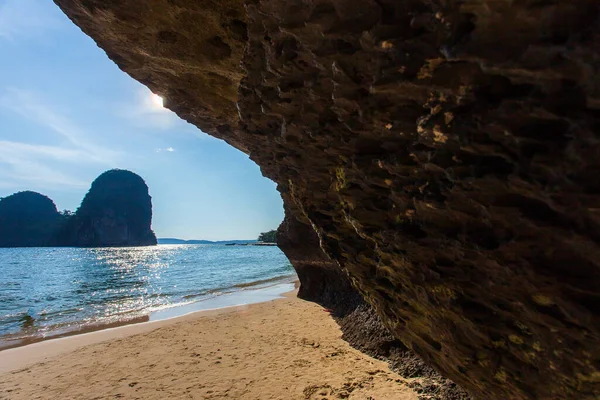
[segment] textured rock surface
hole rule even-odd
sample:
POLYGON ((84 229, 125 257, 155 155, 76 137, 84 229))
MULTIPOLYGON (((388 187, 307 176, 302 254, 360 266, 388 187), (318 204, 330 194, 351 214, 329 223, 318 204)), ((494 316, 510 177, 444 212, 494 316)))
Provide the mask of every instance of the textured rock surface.
POLYGON ((372 356, 389 362, 391 368, 405 378, 421 378, 408 382, 419 394, 419 400, 466 400, 473 399, 467 393, 451 381, 443 377, 436 371, 426 364, 400 341, 389 332, 371 306, 360 300, 352 311, 346 314, 334 314, 335 318, 339 323, 343 333, 343 339, 347 341, 353 346, 372 356))
POLYGON ((157 240, 151 228, 152 212, 152 204, 147 185, 139 175, 129 171, 116 169, 104 172, 93 182, 90 189, 84 198, 79 208, 66 226, 61 239, 63 245, 82 247, 134 246, 142 246, 157 245, 157 240))
MULTIPOLYGON (((344 271, 394 336, 439 371, 479 397, 487 399, 592 399, 600 395, 600 245, 599 206, 600 140, 600 36, 598 1, 445 1, 337 0, 323 1, 267 0, 214 2, 193 0, 54 0, 126 72, 166 98, 166 106, 203 130, 247 152, 277 184, 289 212, 315 229, 320 245, 335 263, 324 262, 318 254, 296 264, 303 283, 327 281, 323 286, 307 284, 306 290, 332 297, 339 285, 330 271, 344 271)), ((292 260, 301 261, 301 257, 281 243, 292 260)))
POLYGON ((422 378, 413 382, 422 400, 466 400, 470 397, 452 382, 442 377, 412 352, 385 327, 371 306, 366 303, 357 291, 353 288, 347 275, 320 250, 318 236, 306 221, 299 221, 291 210, 286 209, 286 217, 278 230, 278 244, 288 257, 298 274, 301 284, 298 295, 301 298, 319 303, 329 309, 343 331, 343 338, 353 346, 372 356, 389 362, 391 368, 406 378, 422 378))
POLYGON ((47 246, 52 244, 54 240, 54 236, 61 223, 61 217, 57 210, 55 203, 48 197, 39 193, 30 191, 22 191, 0 199, 0 247, 32 247, 47 246))

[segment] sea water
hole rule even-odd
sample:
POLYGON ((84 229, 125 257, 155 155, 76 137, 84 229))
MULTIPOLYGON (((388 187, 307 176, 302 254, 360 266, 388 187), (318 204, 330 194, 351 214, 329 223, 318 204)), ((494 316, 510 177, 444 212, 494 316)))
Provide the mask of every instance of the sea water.
POLYGON ((237 300, 230 293, 246 292, 251 289, 284 283, 289 286, 295 276, 294 271, 286 257, 277 247, 269 246, 185 245, 159 245, 150 247, 120 248, 0 248, 0 348, 21 344, 28 339, 50 337, 62 333, 83 330, 87 327, 117 325, 126 321, 149 320, 152 315, 176 316, 179 310, 191 310, 205 308, 210 304, 218 306, 233 305, 237 300))

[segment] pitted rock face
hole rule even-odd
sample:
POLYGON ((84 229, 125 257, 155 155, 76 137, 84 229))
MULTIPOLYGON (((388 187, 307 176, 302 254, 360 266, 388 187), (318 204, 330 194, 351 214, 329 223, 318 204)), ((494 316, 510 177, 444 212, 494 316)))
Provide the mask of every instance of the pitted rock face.
MULTIPOLYGON (((96 0, 54 0, 125 71, 165 97, 167 106, 189 121, 249 154, 267 176, 277 182, 287 208, 302 228, 313 227, 320 245, 334 263, 323 262, 324 269, 344 271, 389 330, 431 365, 481 399, 592 399, 600 395, 600 245, 599 206, 600 140, 600 5, 592 0, 566 2, 394 1, 297 1, 269 0, 213 2, 185 0, 120 1, 96 0)), ((298 273, 304 285, 318 276, 333 276, 316 267, 310 274, 298 273)), ((317 265, 311 253, 304 264, 287 246, 295 265, 317 265)))

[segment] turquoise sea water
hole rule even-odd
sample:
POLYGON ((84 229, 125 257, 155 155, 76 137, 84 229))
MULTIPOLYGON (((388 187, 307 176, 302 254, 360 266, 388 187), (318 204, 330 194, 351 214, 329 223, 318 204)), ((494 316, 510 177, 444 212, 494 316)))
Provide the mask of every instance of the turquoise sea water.
POLYGON ((215 298, 228 293, 284 282, 290 282, 296 275, 284 254, 276 247, 208 245, 160 245, 151 247, 127 248, 22 248, 0 249, 0 348, 9 346, 26 338, 38 338, 52 336, 57 333, 83 329, 87 326, 106 325, 134 319, 144 320, 154 313, 162 314, 174 307, 189 308, 198 302, 215 302, 215 298))

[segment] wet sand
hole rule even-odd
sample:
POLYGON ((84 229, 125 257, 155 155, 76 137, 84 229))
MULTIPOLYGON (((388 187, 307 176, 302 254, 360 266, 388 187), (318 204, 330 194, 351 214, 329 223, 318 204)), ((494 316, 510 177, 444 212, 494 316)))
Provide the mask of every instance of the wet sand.
POLYGON ((138 399, 341 399, 386 399, 417 400, 417 395, 402 378, 390 371, 385 363, 371 358, 353 349, 341 339, 339 328, 328 313, 320 306, 300 300, 289 294, 286 298, 263 303, 199 312, 172 319, 132 325, 38 343, 0 352, 0 399, 96 399, 115 398, 138 399))

